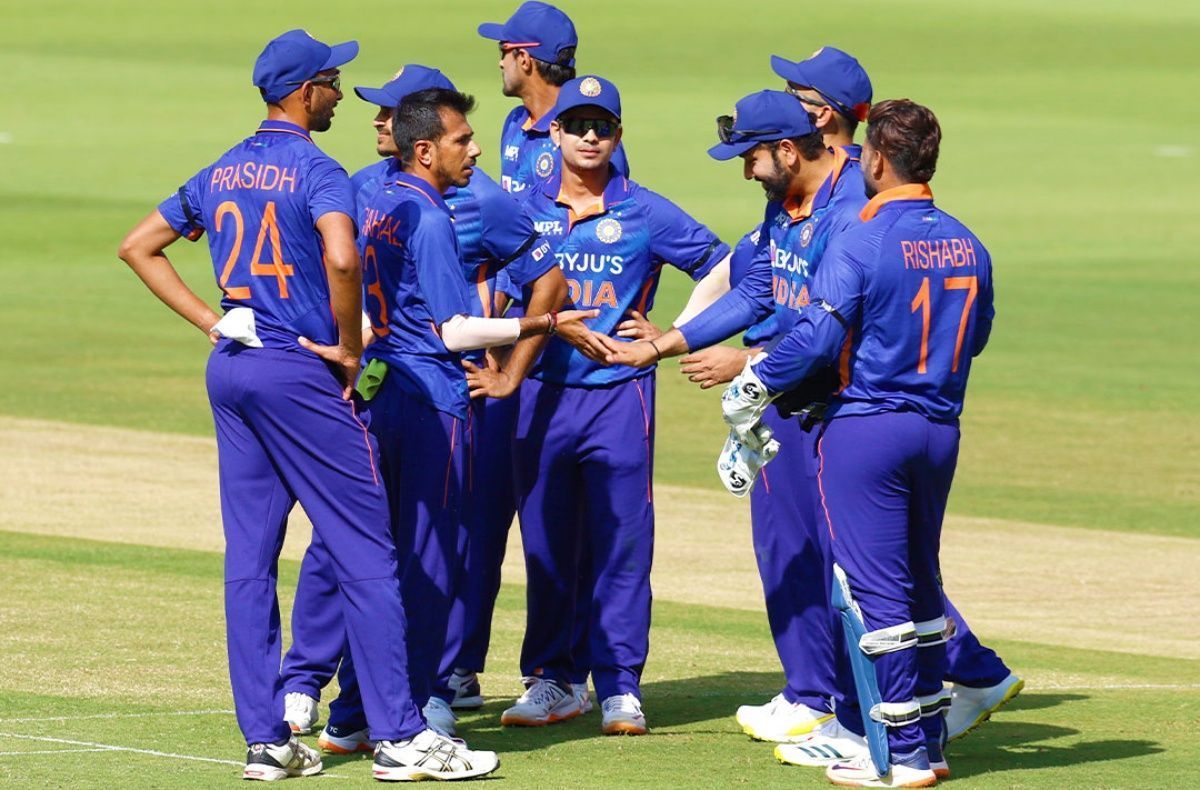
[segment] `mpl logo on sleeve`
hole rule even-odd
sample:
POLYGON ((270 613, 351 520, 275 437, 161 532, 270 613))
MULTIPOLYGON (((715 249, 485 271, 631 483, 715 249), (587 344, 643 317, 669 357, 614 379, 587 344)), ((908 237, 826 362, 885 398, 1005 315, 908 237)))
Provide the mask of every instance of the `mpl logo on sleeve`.
POLYGON ((622 237, 623 231, 620 222, 612 218, 606 218, 597 223, 596 229, 596 236, 602 242, 608 244, 612 244, 618 241, 622 237))

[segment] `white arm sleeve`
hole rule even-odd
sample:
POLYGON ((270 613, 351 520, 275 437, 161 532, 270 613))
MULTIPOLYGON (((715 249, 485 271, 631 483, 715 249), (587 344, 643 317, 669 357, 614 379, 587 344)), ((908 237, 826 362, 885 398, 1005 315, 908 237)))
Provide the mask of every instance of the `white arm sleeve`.
POLYGON ((516 341, 520 334, 520 318, 483 318, 458 314, 441 325, 441 340, 450 351, 457 352, 507 345, 516 341))
POLYGON ((730 274, 730 256, 727 256, 695 285, 687 303, 683 310, 673 323, 673 327, 680 327, 703 311, 731 289, 729 278, 730 274))

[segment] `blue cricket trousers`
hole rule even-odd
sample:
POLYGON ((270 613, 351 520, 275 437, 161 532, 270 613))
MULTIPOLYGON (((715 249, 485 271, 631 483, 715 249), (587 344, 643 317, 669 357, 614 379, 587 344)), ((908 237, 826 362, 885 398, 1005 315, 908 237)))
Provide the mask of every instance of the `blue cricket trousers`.
POLYGON ((280 675, 281 630, 276 588, 278 559, 290 510, 299 500, 330 553, 344 629, 352 649, 372 667, 361 678, 364 713, 376 738, 395 739, 411 736, 424 726, 409 694, 405 652, 406 624, 397 577, 397 556, 387 528, 387 507, 375 445, 352 402, 342 401, 340 385, 328 365, 307 352, 249 348, 232 341, 222 341, 208 358, 207 385, 216 428, 222 512, 225 535, 225 604, 231 681, 238 722, 248 743, 277 742, 291 736, 283 719, 283 692, 280 675))
MULTIPOLYGON (((826 424, 819 440, 819 491, 831 543, 833 559, 845 570, 868 631, 939 618, 945 613, 938 556, 942 523, 957 459, 959 436, 958 424, 934 422, 915 412, 887 412, 873 415, 836 417, 826 424)), ((874 663, 883 702, 909 702, 919 695, 931 695, 941 691, 947 664, 944 644, 881 654, 874 663)), ((942 719, 941 715, 887 730, 892 753, 910 752, 941 733, 942 719)))
POLYGON ((588 640, 592 676, 599 699, 628 692, 640 697, 640 679, 648 652, 651 603, 650 575, 654 526, 652 483, 655 384, 653 374, 605 387, 586 388, 548 384, 532 379, 523 383, 514 446, 517 500, 526 556, 528 608, 526 634, 522 650, 521 671, 526 676, 538 675, 564 684, 576 673, 573 646, 581 598, 590 601, 588 640))

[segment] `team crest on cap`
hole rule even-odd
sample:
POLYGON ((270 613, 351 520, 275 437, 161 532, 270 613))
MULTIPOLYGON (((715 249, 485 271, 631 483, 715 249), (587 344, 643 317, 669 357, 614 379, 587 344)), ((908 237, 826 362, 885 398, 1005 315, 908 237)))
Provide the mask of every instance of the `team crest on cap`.
POLYGON ((602 91, 602 87, 598 80, 592 77, 587 77, 579 84, 579 90, 582 95, 593 98, 599 95, 602 91))
POLYGON ((815 226, 814 223, 808 223, 801 229, 800 239, 800 243, 802 247, 808 246, 814 234, 814 230, 815 226))
POLYGON ((623 231, 620 222, 612 218, 607 218, 600 221, 596 227, 596 236, 602 242, 608 244, 612 244, 618 241, 622 236, 623 231))
POLYGON ((554 166, 554 156, 549 152, 543 152, 536 158, 534 167, 536 175, 541 178, 546 178, 552 173, 554 166))

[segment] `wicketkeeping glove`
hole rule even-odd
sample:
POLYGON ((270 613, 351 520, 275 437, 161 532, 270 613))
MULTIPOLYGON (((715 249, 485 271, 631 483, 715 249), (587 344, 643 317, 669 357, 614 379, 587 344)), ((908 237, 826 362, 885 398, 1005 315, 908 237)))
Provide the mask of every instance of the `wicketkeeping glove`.
POLYGON ((773 438, 769 427, 760 423, 751 429, 746 437, 740 437, 732 428, 717 462, 718 475, 726 489, 736 497, 743 497, 750 492, 754 485, 760 470, 776 456, 780 448, 779 441, 773 438))
POLYGON ((722 395, 722 407, 724 419, 737 437, 744 441, 750 441, 751 431, 758 423, 775 396, 770 394, 767 388, 754 372, 752 365, 766 357, 762 353, 746 362, 743 372, 734 378, 722 395))

